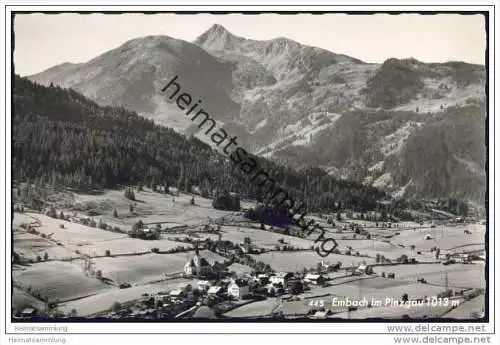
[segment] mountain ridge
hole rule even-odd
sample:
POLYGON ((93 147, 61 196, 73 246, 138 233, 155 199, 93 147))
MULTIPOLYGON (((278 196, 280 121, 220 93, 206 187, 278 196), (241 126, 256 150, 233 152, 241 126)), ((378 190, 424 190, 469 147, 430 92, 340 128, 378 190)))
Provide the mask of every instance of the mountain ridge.
MULTIPOLYGON (((473 126, 475 133, 480 133, 484 125, 475 123, 485 117, 484 104, 486 74, 483 66, 454 61, 442 63, 424 63, 413 58, 403 59, 390 58, 380 64, 366 63, 358 59, 301 44, 285 37, 261 41, 236 36, 220 25, 214 24, 191 43, 166 36, 148 36, 132 40, 83 64, 57 66, 28 78, 46 85, 54 84, 73 88, 100 104, 124 107, 184 133, 190 133, 189 124, 181 113, 158 91, 169 76, 178 75, 184 89, 206 103, 206 108, 220 124, 239 136, 241 142, 248 150, 296 168, 309 164, 318 164, 337 177, 376 185, 395 195, 437 197, 450 193, 482 202, 485 189, 485 177, 477 167, 483 167, 485 148, 471 148, 475 155, 472 159, 465 148, 444 157, 457 171, 457 176, 468 176, 474 181, 473 186, 481 190, 477 193, 456 183, 447 184, 444 180, 446 165, 440 166, 432 176, 438 180, 434 187, 424 188, 425 182, 408 172, 408 155, 412 155, 413 136, 425 136, 425 131, 431 131, 434 121, 456 108, 466 113, 457 128, 453 118, 444 117, 445 132, 462 133, 462 126, 473 126)), ((439 152, 443 142, 431 140, 427 150, 439 152)), ((484 132, 474 136, 481 146, 484 142, 484 132)))

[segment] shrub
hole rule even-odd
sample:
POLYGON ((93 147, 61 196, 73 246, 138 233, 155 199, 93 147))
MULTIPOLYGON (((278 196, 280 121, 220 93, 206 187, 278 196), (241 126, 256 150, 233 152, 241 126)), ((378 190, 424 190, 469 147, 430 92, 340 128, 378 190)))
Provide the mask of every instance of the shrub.
POLYGON ((52 206, 51 206, 47 214, 47 216, 54 218, 57 218, 57 214, 55 208, 52 206))
POLYGON ((105 254, 107 257, 111 256, 111 253, 109 249, 108 248, 105 252, 105 254))
POLYGON ((444 298, 453 296, 453 290, 451 289, 449 289, 443 292, 439 293, 437 297, 440 298, 444 298))
POLYGON ((127 199, 132 200, 136 200, 135 198, 135 194, 133 190, 131 188, 127 188, 125 191, 124 195, 127 199))
POLYGON ((100 219, 99 222, 98 227, 101 229, 106 230, 108 227, 106 223, 100 219))
POLYGON ((397 262, 405 264, 408 263, 409 260, 407 255, 404 254, 400 256, 397 260, 397 262))
POLYGON ((115 312, 119 311, 121 308, 122 307, 120 303, 118 302, 114 302, 111 307, 111 310, 115 312))

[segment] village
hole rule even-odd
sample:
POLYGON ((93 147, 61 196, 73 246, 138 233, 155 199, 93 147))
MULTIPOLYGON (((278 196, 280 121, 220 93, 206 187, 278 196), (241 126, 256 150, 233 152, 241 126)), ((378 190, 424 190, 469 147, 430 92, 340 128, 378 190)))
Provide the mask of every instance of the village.
POLYGON ((481 318, 484 314, 485 273, 485 223, 478 217, 459 217, 436 209, 418 221, 380 221, 379 215, 344 212, 336 214, 310 214, 340 245, 325 259, 316 253, 314 241, 297 235, 293 228, 279 228, 247 219, 244 212, 257 204, 251 200, 242 200, 239 212, 212 208, 213 200, 196 195, 173 192, 166 194, 144 188, 131 198, 128 191, 111 190, 95 196, 61 192, 51 195, 52 206, 36 210, 21 202, 15 204, 13 216, 13 315, 19 319, 40 317, 172 320, 197 318, 206 319, 272 319, 431 318, 481 318), (394 301, 390 303, 338 303, 346 300, 394 301))

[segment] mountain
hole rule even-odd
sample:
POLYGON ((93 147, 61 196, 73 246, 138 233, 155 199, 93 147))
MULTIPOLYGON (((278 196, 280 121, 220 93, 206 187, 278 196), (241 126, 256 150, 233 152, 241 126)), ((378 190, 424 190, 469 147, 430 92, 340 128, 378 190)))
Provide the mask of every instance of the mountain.
POLYGON ((337 178, 350 179, 382 188, 396 196, 436 197, 451 196, 462 197, 483 204, 486 185, 484 169, 485 155, 485 67, 461 62, 424 63, 414 59, 389 59, 381 64, 366 63, 358 59, 302 44, 286 38, 259 41, 236 36, 216 23, 191 43, 164 36, 153 36, 135 39, 88 62, 76 65, 64 64, 28 78, 46 85, 54 84, 73 88, 100 104, 125 107, 185 133, 189 126, 181 112, 158 91, 171 75, 178 75, 184 88, 201 99, 212 114, 232 132, 249 151, 298 169, 313 165, 319 166, 337 178), (469 147, 456 141, 465 134, 469 147), (425 137, 425 146, 417 143, 425 137), (433 173, 422 174, 427 169, 433 173))
POLYGON ((99 104, 125 108, 146 116, 158 122, 183 131, 190 123, 173 102, 169 100, 167 92, 163 95, 161 90, 174 76, 178 76, 178 82, 183 90, 203 101, 203 108, 221 120, 229 114, 239 113, 239 105, 229 97, 232 88, 231 71, 228 66, 221 63, 214 57, 193 44, 166 36, 149 36, 142 38, 134 39, 85 63, 79 64, 64 64, 28 78, 33 81, 46 85, 54 84, 75 90, 90 98, 99 104))

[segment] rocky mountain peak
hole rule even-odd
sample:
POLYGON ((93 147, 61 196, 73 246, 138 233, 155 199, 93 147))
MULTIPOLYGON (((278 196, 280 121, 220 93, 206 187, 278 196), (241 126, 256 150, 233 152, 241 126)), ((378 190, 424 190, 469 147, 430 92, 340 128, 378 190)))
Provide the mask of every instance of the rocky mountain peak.
POLYGON ((219 24, 214 24, 205 32, 196 39, 194 43, 210 50, 219 51, 233 48, 235 43, 236 43, 242 39, 238 37, 229 32, 226 28, 219 24))

